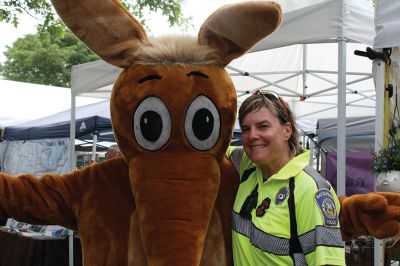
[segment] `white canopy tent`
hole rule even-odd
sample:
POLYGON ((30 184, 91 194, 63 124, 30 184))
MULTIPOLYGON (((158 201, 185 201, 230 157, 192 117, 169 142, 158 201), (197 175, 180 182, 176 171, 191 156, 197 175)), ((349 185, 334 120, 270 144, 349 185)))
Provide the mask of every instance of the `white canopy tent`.
POLYGON ((376 35, 374 39, 374 48, 379 48, 396 47, 400 45, 400 21, 399 17, 400 7, 400 1, 381 0, 377 0, 375 4, 375 27, 376 35))
MULTIPOLYGON (((71 94, 69 88, 59 87, 44 85, 0 79, 0 128, 4 128, 8 126, 14 125, 51 115, 58 112, 66 110, 70 108, 70 98, 71 94)), ((89 98, 85 97, 77 97, 77 105, 79 106, 100 101, 100 99, 89 98)))
MULTIPOLYGON (((400 2, 396 1, 379 0, 376 4, 375 9, 375 21, 376 35, 374 39, 374 49, 381 51, 386 48, 391 50, 390 56, 389 77, 389 84, 392 84, 394 89, 394 95, 399 93, 398 87, 400 84, 400 20, 398 17, 400 13, 400 2)), ((377 60, 374 65, 374 74, 377 86, 376 87, 377 91, 384 92, 384 69, 385 65, 383 61, 377 60)), ((399 116, 393 113, 394 109, 400 102, 400 100, 396 100, 393 96, 390 102, 391 106, 391 113, 394 124, 398 127, 399 125, 399 116)), ((377 101, 377 109, 382 109, 381 117, 383 118, 383 98, 382 101, 377 101)))
MULTIPOLYGON (((375 3, 375 27, 376 35, 373 42, 375 50, 381 51, 385 48, 391 48, 390 62, 391 60, 388 73, 390 73, 389 84, 392 84, 394 89, 394 95, 398 95, 399 91, 398 87, 400 84, 400 21, 399 17, 400 11, 400 1, 382 0, 377 0, 375 3)), ((385 133, 384 132, 384 112, 385 78, 385 61, 377 59, 379 60, 374 60, 374 73, 376 88, 376 101, 375 146, 375 150, 379 150, 383 146, 385 133)), ((376 241, 374 250, 375 256, 374 265, 383 265, 383 246, 381 241, 376 241)), ((392 97, 390 104, 392 122, 398 127, 399 125, 399 116, 394 111, 399 102, 398 97, 392 97)))
MULTIPOLYGON (((348 114, 357 117, 360 107, 367 107, 362 110, 362 115, 374 115, 375 97, 374 87, 371 77, 371 64, 366 60, 352 55, 354 49, 364 50, 366 45, 372 45, 374 30, 373 9, 370 2, 363 0, 315 0, 291 1, 281 1, 284 12, 283 22, 279 30, 272 35, 261 41, 246 55, 232 62, 227 68, 237 89, 239 104, 248 94, 257 89, 271 89, 284 96, 291 106, 298 118, 316 119, 326 117, 338 117, 338 178, 338 195, 345 195, 345 164, 346 142, 345 119, 348 114), (354 46, 353 42, 364 44, 354 46)), ((75 120, 75 96, 80 95, 105 98, 110 98, 112 85, 122 70, 100 61, 72 67, 72 101, 71 121, 75 120)), ((74 165, 74 151, 71 150, 71 165, 74 165)), ((75 123, 71 123, 71 132, 75 132, 75 123)), ((71 135, 71 141, 75 141, 75 136, 71 135)))

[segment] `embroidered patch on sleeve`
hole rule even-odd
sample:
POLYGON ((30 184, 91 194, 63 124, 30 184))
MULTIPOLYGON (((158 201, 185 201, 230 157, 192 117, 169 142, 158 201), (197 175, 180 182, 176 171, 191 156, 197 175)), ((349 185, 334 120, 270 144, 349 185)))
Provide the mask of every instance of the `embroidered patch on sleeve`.
POLYGON ((332 194, 329 190, 325 189, 321 189, 317 191, 315 195, 315 199, 323 217, 324 221, 324 226, 331 227, 337 227, 338 225, 338 221, 337 208, 336 208, 334 199, 332 194))

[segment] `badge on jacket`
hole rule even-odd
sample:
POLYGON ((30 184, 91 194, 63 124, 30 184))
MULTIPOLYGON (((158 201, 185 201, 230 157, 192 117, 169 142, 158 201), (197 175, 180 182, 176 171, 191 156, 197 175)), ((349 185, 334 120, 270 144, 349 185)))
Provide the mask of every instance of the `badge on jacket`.
POLYGON ((276 195, 275 200, 275 204, 277 205, 282 204, 287 197, 289 191, 287 187, 284 187, 280 188, 280 189, 276 195))
POLYGON ((337 211, 334 199, 332 194, 329 190, 325 189, 321 189, 317 191, 315 195, 315 199, 318 205, 322 215, 324 219, 324 226, 331 227, 337 227, 338 225, 338 218, 337 211))

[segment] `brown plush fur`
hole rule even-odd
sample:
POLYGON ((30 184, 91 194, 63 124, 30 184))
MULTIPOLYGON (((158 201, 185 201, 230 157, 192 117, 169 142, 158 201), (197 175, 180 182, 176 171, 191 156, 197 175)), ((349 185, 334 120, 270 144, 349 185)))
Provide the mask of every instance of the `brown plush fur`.
MULTIPOLYGON (((219 164, 229 143, 235 118, 236 96, 231 81, 225 71, 216 66, 190 67, 177 66, 168 68, 148 65, 134 65, 122 73, 114 88, 111 101, 112 121, 119 121, 120 126, 114 128, 114 133, 120 145, 121 150, 129 164, 132 191, 137 205, 140 236, 149 264, 172 265, 199 265, 202 256, 204 243, 220 183, 220 169, 219 164), (144 150, 136 142, 131 124, 132 119, 130 115, 140 102, 151 95, 156 95, 163 101, 170 113, 172 124, 172 131, 169 140, 161 150, 155 153, 144 150), (230 127, 221 127, 219 140, 213 148, 206 152, 200 152, 194 149, 187 141, 184 130, 184 122, 188 107, 200 93, 211 99, 218 109, 221 121, 230 127), (141 83, 137 82, 142 78, 151 75, 158 75, 162 79, 148 81, 141 83), (189 75, 194 72, 202 73, 209 78, 189 75), (164 89, 171 88, 174 92, 164 89)), ((219 250, 226 244, 221 240, 219 250)), ((219 249, 212 249, 212 253, 219 249)))
POLYGON ((141 46, 134 53, 133 57, 137 59, 135 63, 141 64, 145 64, 165 66, 179 65, 184 66, 198 66, 216 64, 221 60, 215 50, 206 45, 200 45, 197 41, 197 39, 192 36, 176 36, 165 36, 158 38, 150 38, 141 46))
POLYGON ((161 98, 171 114, 172 130, 167 147, 173 147, 174 151, 185 152, 190 152, 194 150, 187 142, 184 132, 184 121, 187 109, 191 102, 199 95, 204 95, 213 100, 219 110, 222 124, 220 141, 210 152, 218 155, 218 160, 221 160, 226 148, 229 144, 231 137, 236 111, 236 94, 231 80, 226 71, 214 65, 199 67, 186 67, 180 66, 172 67, 168 67, 145 65, 135 65, 123 71, 115 84, 111 98, 111 116, 113 121, 118 121, 118 126, 114 126, 114 133, 121 150, 127 161, 136 156, 145 153, 137 144, 133 136, 132 119, 131 115, 133 110, 137 107, 142 100, 151 95, 155 95, 161 98), (152 75, 157 75, 161 77, 161 80, 150 80, 139 84, 140 79, 152 75), (200 72, 208 76, 208 78, 200 77, 195 75, 189 76, 187 75, 193 72, 200 72))
MULTIPOLYGON (((124 69, 114 86, 111 101, 111 113, 114 132, 123 157, 98 164, 62 176, 47 176, 37 179, 29 175, 16 177, 0 174, 0 217, 10 217, 33 223, 58 224, 80 231, 85 265, 183 265, 231 265, 231 254, 230 214, 239 180, 238 174, 232 164, 223 157, 231 139, 236 113, 236 96, 233 84, 223 67, 246 52, 257 42, 275 30, 281 21, 281 11, 277 4, 264 1, 253 1, 223 7, 209 17, 200 30, 197 44, 189 39, 176 39, 148 40, 143 28, 122 6, 118 0, 51 0, 54 6, 66 24, 81 40, 106 61, 124 69), (216 110, 213 125, 221 124, 216 133, 216 143, 205 149, 192 146, 185 131, 193 126, 191 120, 186 121, 189 107, 199 96, 208 98, 216 110), (152 111, 164 105, 165 119, 171 121, 170 131, 163 127, 162 133, 168 135, 164 144, 153 150, 143 148, 134 132, 144 132, 133 117, 143 102, 152 97, 163 102, 145 107, 152 111)), ((343 200, 341 220, 347 235, 358 234, 357 230, 370 233, 378 232, 381 237, 396 230, 370 230, 371 225, 376 229, 373 219, 378 214, 385 218, 379 220, 397 225, 400 196, 392 194, 368 194, 343 200), (375 202, 376 197, 389 202, 372 209, 365 202, 375 202)), ((200 102, 198 110, 207 108, 207 104, 200 102)), ((149 140, 150 146, 157 141, 149 140)))
MULTIPOLYGON (((82 244, 85 265, 128 265, 128 255, 130 255, 131 265, 145 265, 146 261, 142 246, 138 229, 130 220, 137 216, 130 186, 127 166, 121 157, 90 166, 66 175, 59 176, 51 175, 44 176, 39 179, 30 175, 23 175, 16 177, 0 174, 0 217, 13 217, 19 220, 37 224, 58 224, 79 231, 82 244), (128 250, 129 234, 131 229, 131 243, 132 249, 128 250)), ((219 190, 217 198, 216 207, 212 212, 211 221, 213 225, 206 236, 202 265, 221 265, 224 260, 227 266, 230 259, 230 209, 239 179, 235 169, 228 161, 224 160, 221 175, 221 186, 224 188, 219 190), (221 234, 221 227, 228 229, 221 234)), ((162 213, 155 204, 154 211, 162 213)), ((172 240, 170 238, 166 246, 170 246, 172 240)), ((196 265, 183 263, 175 265, 196 265)), ((196 214, 196 218, 202 215, 196 214)))
POLYGON ((62 176, 48 175, 44 176, 39 179, 30 175, 22 175, 18 177, 13 177, 0 173, 0 217, 13 217, 19 220, 35 224, 58 224, 76 230, 80 233, 85 265, 127 265, 128 239, 128 234, 130 226, 130 217, 135 207, 134 201, 130 187, 128 172, 128 168, 123 159, 119 158, 96 164, 62 176))
POLYGON ((280 13, 280 6, 276 3, 264 1, 250 1, 248 2, 238 3, 224 6, 219 9, 209 16, 200 29, 198 37, 200 44, 206 44, 216 49, 221 57, 220 65, 224 66, 234 59, 240 56, 248 50, 257 42, 261 39, 270 34, 280 25, 282 17, 280 13))
POLYGON ((341 205, 340 219, 342 238, 345 240, 351 240, 358 236, 367 235, 372 235, 379 239, 396 236, 400 231, 400 198, 398 193, 386 192, 375 192, 373 193, 353 195, 352 197, 347 197, 343 196, 339 198, 341 205))

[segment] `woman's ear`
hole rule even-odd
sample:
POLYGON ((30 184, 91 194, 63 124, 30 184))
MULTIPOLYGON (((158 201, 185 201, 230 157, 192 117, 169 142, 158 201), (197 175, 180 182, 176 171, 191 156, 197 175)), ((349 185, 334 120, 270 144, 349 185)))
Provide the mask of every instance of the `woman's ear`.
POLYGON ((285 140, 289 140, 292 134, 293 128, 291 123, 290 122, 286 122, 286 124, 284 126, 284 132, 285 140))
POLYGON ((198 36, 198 40, 200 44, 209 46, 215 49, 220 57, 220 66, 226 66, 234 59, 239 57, 245 53, 259 41, 273 32, 281 24, 282 14, 279 4, 267 1, 249 1, 247 2, 239 3, 227 5, 222 7, 209 16, 200 29, 198 36))

